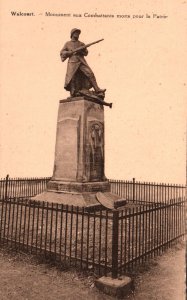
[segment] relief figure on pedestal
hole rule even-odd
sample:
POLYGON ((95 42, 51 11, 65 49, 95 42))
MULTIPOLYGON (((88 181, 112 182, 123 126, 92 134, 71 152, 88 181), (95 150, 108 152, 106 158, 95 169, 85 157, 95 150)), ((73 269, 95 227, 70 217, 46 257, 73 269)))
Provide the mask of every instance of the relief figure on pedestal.
POLYGON ((89 156, 90 164, 90 178, 91 180, 102 181, 104 176, 104 149, 103 130, 103 126, 100 125, 96 123, 94 124, 92 124, 89 134, 90 152, 90 158, 89 156))

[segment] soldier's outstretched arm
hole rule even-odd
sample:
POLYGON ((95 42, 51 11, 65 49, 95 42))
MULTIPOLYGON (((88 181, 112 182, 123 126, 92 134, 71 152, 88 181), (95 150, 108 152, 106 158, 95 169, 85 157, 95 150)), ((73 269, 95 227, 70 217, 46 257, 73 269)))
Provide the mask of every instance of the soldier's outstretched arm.
POLYGON ((78 54, 83 56, 87 56, 88 55, 88 51, 87 48, 86 48, 84 43, 81 43, 81 46, 79 47, 77 51, 74 52, 74 54, 78 54), (82 48, 83 46, 83 49, 79 49, 80 48, 82 48))
POLYGON ((85 49, 83 49, 81 53, 82 53, 83 56, 87 56, 88 55, 88 51, 86 47, 85 49))

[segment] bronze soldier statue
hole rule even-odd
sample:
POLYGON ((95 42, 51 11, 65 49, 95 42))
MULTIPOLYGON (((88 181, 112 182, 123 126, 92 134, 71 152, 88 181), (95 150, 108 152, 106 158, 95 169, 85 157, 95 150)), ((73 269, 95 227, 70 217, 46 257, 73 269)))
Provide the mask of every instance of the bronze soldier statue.
POLYGON ((60 53, 61 59, 63 61, 69 58, 67 67, 67 71, 65 79, 65 84, 64 88, 70 92, 71 97, 80 96, 80 91, 87 92, 93 87, 96 96, 101 96, 101 98, 104 98, 104 94, 107 89, 100 89, 97 83, 95 76, 93 72, 87 63, 84 57, 88 55, 88 51, 86 47, 98 42, 102 40, 86 45, 79 41, 79 36, 82 30, 75 28, 71 30, 71 40, 66 43, 60 53))

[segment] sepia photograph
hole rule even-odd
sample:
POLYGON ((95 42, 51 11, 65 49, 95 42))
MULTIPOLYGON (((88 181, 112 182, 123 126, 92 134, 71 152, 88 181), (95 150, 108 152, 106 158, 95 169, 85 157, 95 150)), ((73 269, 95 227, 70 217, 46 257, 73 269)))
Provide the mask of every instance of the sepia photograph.
POLYGON ((185 229, 186 185, 186 159, 187 29, 186 1, 141 0, 111 1, 58 0, 41 2, 20 0, 14 1, 7 0, 0 3, 0 42, 1 46, 0 67, 1 80, 0 91, 0 299, 7 300, 74 299, 103 300, 125 299, 134 300, 186 300, 186 252, 185 229))

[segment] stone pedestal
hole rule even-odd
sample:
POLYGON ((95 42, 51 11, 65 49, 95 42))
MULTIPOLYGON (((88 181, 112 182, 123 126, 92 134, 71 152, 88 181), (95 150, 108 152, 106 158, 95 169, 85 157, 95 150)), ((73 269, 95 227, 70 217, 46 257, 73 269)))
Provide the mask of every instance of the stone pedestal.
POLYGON ((104 174, 104 109, 102 105, 85 100, 83 97, 77 97, 70 100, 60 100, 57 124, 57 130, 55 156, 54 169, 52 180, 56 181, 85 182, 91 182, 106 181, 104 174))
MULTIPOLYGON (((104 153, 104 109, 103 105, 93 101, 88 100, 83 97, 76 97, 74 98, 69 98, 64 100, 60 100, 57 123, 57 128, 55 154, 53 176, 47 186, 47 192, 36 196, 35 199, 40 200, 51 199, 53 200, 58 198, 57 202, 73 205, 78 205, 78 195, 83 199, 81 206, 88 206, 89 201, 85 201, 85 197, 89 198, 92 205, 99 203, 95 193, 99 192, 106 193, 110 199, 110 185, 104 174, 104 153)), ((112 197, 112 203, 114 200, 112 195, 112 197)))

